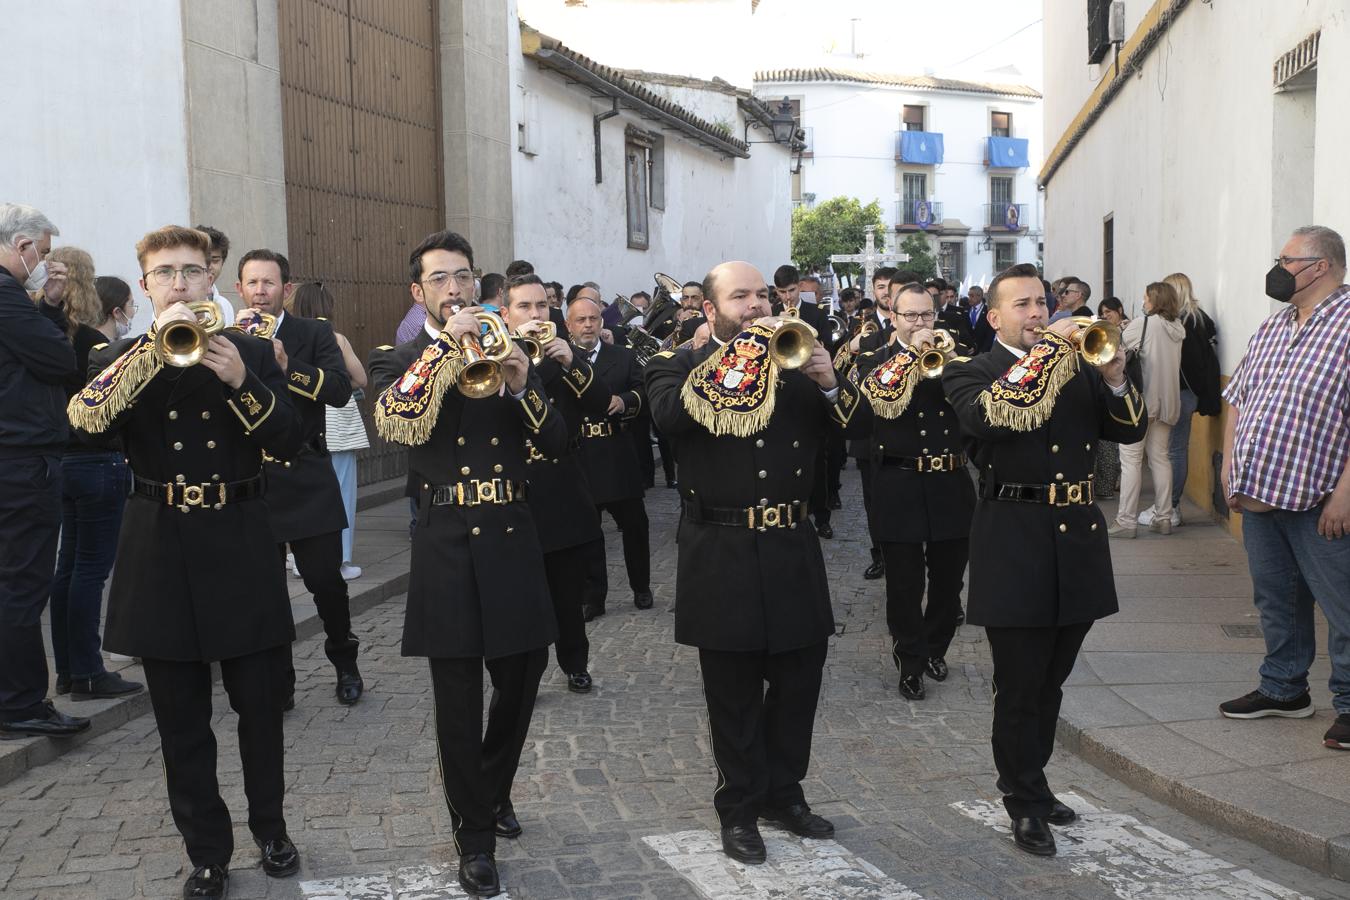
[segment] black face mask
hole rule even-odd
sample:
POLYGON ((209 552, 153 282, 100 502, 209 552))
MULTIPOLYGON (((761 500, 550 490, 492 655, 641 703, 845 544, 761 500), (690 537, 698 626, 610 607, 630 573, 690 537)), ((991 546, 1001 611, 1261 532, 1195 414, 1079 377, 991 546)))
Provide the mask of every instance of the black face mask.
MULTIPOLYGON (((1298 291, 1295 273, 1291 273, 1277 262, 1266 275, 1265 292, 1269 297, 1280 302, 1288 303, 1298 291)), ((1316 265, 1315 261, 1299 270, 1298 275, 1309 268, 1316 265)))

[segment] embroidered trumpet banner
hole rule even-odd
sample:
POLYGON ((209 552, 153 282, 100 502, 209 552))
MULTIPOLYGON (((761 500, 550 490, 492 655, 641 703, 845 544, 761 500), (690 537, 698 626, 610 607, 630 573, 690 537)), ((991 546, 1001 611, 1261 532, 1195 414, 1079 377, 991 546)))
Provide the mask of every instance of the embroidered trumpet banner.
POLYGON ((379 395, 374 406, 374 423, 379 434, 386 440, 411 446, 420 445, 428 440, 435 426, 445 392, 454 385, 464 364, 463 354, 447 328, 422 353, 409 367, 401 378, 379 395))
POLYGON ((872 369, 861 381, 860 388, 868 397, 875 414, 887 419, 899 418, 908 406, 919 377, 918 356, 906 346, 900 346, 892 358, 872 369))
POLYGON ((155 350, 154 333, 148 332, 135 340, 131 346, 69 401, 67 409, 68 419, 73 426, 90 434, 100 433, 108 429, 114 420, 131 406, 135 398, 159 371, 163 366, 163 361, 155 350))
POLYGON ((1031 431, 1041 426, 1051 415, 1058 395, 1063 386, 1077 374, 1079 354, 1073 342, 1058 335, 1047 332, 1040 341, 1018 360, 979 397, 988 424, 1021 432, 1031 431))
POLYGON ((726 344, 720 353, 714 353, 692 370, 681 391, 681 399, 686 410, 698 423, 715 435, 750 436, 766 427, 773 413, 777 386, 777 367, 771 362, 768 347, 773 328, 755 323, 726 344))

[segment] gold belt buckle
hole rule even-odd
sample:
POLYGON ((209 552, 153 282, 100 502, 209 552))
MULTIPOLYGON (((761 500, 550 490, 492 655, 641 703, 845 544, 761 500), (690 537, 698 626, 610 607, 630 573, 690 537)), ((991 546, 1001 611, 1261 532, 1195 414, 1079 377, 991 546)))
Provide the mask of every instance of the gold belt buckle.
POLYGON ((203 487, 199 484, 194 484, 190 485, 183 485, 182 490, 182 498, 183 502, 176 507, 185 513, 189 512, 190 508, 195 506, 200 507, 204 505, 204 492, 203 487))
POLYGON ((943 456, 928 457, 929 472, 941 472, 946 471, 946 467, 947 457, 943 456))
POLYGON ((498 495, 496 479, 485 481, 474 481, 476 495, 475 502, 477 504, 498 502, 498 495))
POLYGON ((783 512, 780 504, 775 506, 760 507, 762 524, 759 530, 763 531, 769 528, 777 528, 782 526, 783 512))

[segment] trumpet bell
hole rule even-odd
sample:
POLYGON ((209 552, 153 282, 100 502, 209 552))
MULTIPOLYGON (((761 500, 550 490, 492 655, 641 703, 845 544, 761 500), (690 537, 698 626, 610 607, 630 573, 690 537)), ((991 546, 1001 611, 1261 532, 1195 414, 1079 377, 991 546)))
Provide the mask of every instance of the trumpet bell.
POLYGON ((954 353, 956 346, 955 340, 950 333, 945 330, 939 329, 935 331, 935 340, 931 343, 926 343, 921 347, 918 363, 921 375, 924 379, 933 379, 940 378, 945 368, 945 363, 954 353))
POLYGON ((461 393, 472 399, 481 399, 497 394, 501 387, 503 380, 500 364, 494 360, 484 358, 466 364, 462 370, 457 382, 457 386, 461 393))
POLYGON ((546 345, 557 337, 556 327, 552 321, 528 323, 524 330, 517 329, 515 337, 532 363, 537 365, 544 357, 544 349, 546 345))
POLYGON ((471 399, 482 399, 499 393, 504 380, 501 363, 512 351, 514 345, 501 319, 493 313, 476 308, 473 313, 483 331, 478 334, 468 334, 460 336, 459 343, 464 359, 464 364, 457 378, 457 387, 462 394, 471 399))
POLYGON ((1121 335, 1119 327, 1103 320, 1094 322, 1083 329, 1078 338, 1080 352, 1086 362, 1094 366, 1106 365, 1115 358, 1121 344, 1121 335))
POLYGON ((169 323, 157 331, 155 339, 155 349, 166 365, 181 368, 187 368, 198 364, 205 355, 212 335, 222 332, 224 324, 214 303, 210 301, 196 301, 188 304, 188 308, 196 317, 195 321, 179 320, 169 323))
POLYGON ((811 326, 799 319, 796 309, 789 309, 779 320, 769 339, 768 351, 773 363, 783 369, 800 369, 810 359, 816 342, 816 332, 811 326))

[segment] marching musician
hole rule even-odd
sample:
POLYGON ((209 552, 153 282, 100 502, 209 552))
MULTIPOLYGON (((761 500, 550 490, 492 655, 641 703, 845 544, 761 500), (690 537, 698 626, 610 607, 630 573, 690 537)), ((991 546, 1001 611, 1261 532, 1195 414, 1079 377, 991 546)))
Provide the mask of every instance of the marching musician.
MULTIPOLYGON (((586 287, 568 304, 567 325, 572 342, 609 394, 607 408, 599 414, 584 414, 579 428, 580 458, 597 510, 610 513, 621 532, 624 561, 636 609, 651 609, 649 521, 644 500, 644 481, 631 436, 627 432, 646 405, 640 366, 632 350, 600 341, 601 315, 598 291, 586 287)), ((591 556, 586 583, 585 621, 605 615, 608 590, 608 570, 602 544, 600 553, 591 556)))
POLYGON ((946 652, 955 634, 963 580, 969 554, 969 531, 975 496, 966 465, 961 428, 938 379, 942 369, 924 370, 922 352, 938 344, 934 309, 926 291, 916 283, 901 288, 892 303, 893 340, 885 349, 861 355, 855 377, 874 414, 871 448, 873 531, 884 558, 887 593, 887 622, 894 661, 900 673, 899 692, 913 701, 925 699, 924 674, 939 682, 947 678, 946 652), (927 604, 924 608, 926 570, 927 604))
POLYGON ((810 344, 809 357, 797 370, 783 369, 769 358, 770 298, 763 276, 747 262, 726 262, 714 268, 703 282, 704 308, 713 337, 702 346, 663 352, 646 366, 646 382, 655 424, 678 445, 683 513, 678 535, 676 641, 698 648, 718 780, 713 802, 720 820, 723 851, 747 864, 764 862, 766 850, 756 821, 763 817, 807 838, 832 836, 833 824, 810 810, 800 785, 809 765, 812 729, 833 618, 821 546, 808 518, 815 461, 828 430, 853 424, 866 429, 870 417, 852 385, 836 380, 829 353, 818 341, 810 344))
POLYGON ((1043 771, 1052 753, 1063 683, 1094 620, 1115 613, 1118 609, 1105 521, 1093 498, 1094 457, 1098 438, 1127 444, 1142 440, 1148 421, 1142 397, 1125 376, 1122 352, 1090 366, 1078 349, 1079 326, 1067 319, 1048 327, 1043 285, 1035 266, 1021 263, 996 276, 988 291, 988 317, 998 336, 991 352, 946 367, 942 385, 967 437, 980 482, 969 540, 982 550, 971 559, 968 620, 986 627, 994 665, 993 754, 1017 846, 1036 855, 1054 855, 1056 846, 1048 825, 1065 825, 1077 818, 1074 810, 1056 800, 1043 771))
MULTIPOLYGON (((527 441, 527 471, 530 488, 529 501, 543 553, 543 559, 558 630, 554 653, 572 692, 585 694, 593 688, 589 667, 589 647, 583 614, 588 565, 593 558, 604 559, 604 544, 599 515, 579 459, 579 440, 574 436, 563 455, 547 457, 527 441)), ((580 434, 584 417, 604 418, 610 403, 609 389, 598 381, 589 362, 562 337, 556 335, 542 345, 543 358, 534 365, 552 406, 564 418, 569 436, 580 434)), ((510 332, 537 336, 537 328, 551 320, 542 282, 532 274, 508 280, 504 293, 503 318, 510 332)))
MULTIPOLYGON (((273 318, 270 339, 286 378, 291 400, 302 420, 303 438, 299 451, 291 457, 268 457, 264 466, 268 487, 268 505, 280 564, 284 569, 288 544, 306 588, 310 591, 325 632, 325 653, 336 668, 336 699, 345 706, 358 702, 365 688, 357 665, 359 642, 352 632, 347 581, 341 576, 343 530, 348 524, 340 489, 325 440, 326 406, 343 407, 351 398, 350 377, 330 323, 287 314, 283 306, 294 290, 287 257, 268 249, 256 249, 240 257, 236 290, 244 304, 236 319, 243 324, 259 313, 273 318)), ((291 669, 292 692, 295 672, 291 669)), ((285 706, 293 707, 293 696, 285 706)))
POLYGON ((290 459, 301 446, 302 426, 271 343, 236 331, 196 332, 198 363, 189 356, 168 364, 167 351, 180 348, 165 333, 193 338, 185 323, 199 323, 188 303, 196 303, 222 326, 211 294, 208 235, 193 229, 169 225, 146 235, 135 248, 143 274, 139 287, 152 300, 156 322, 147 334, 94 348, 90 368, 100 373, 69 402, 71 424, 90 435, 120 432, 133 474, 133 494, 126 506, 108 604, 104 645, 110 651, 141 658, 160 740, 170 807, 194 868, 186 882, 184 897, 223 898, 234 844, 231 817, 217 786, 216 742, 211 728, 212 662, 219 662, 222 682, 237 722, 250 830, 262 852, 263 871, 274 878, 295 873, 300 861, 283 819, 284 771, 283 708, 294 628, 286 584, 263 496, 262 453, 290 459), (224 539, 232 546, 229 555, 214 552, 224 539))
POLYGON ((509 797, 550 645, 557 632, 541 548, 528 500, 528 444, 547 459, 559 458, 567 451, 568 433, 563 419, 553 410, 527 356, 513 342, 495 369, 503 380, 497 393, 470 399, 459 387, 471 391, 465 353, 478 349, 480 322, 471 311, 453 311, 470 303, 473 286, 473 249, 462 236, 445 230, 428 236, 410 255, 411 294, 428 311, 423 335, 397 347, 378 347, 371 355, 370 373, 377 392, 375 423, 383 438, 410 446, 409 469, 418 490, 419 511, 413 541, 402 654, 429 658, 435 708, 438 755, 459 863, 459 883, 474 896, 493 896, 501 890, 495 859, 496 835, 520 832, 509 797), (483 667, 494 686, 485 732, 483 726, 483 667))

